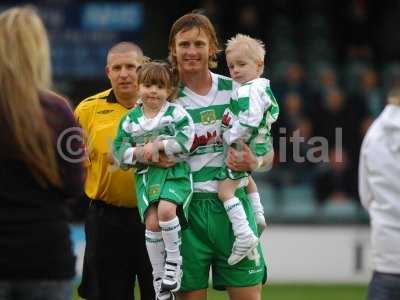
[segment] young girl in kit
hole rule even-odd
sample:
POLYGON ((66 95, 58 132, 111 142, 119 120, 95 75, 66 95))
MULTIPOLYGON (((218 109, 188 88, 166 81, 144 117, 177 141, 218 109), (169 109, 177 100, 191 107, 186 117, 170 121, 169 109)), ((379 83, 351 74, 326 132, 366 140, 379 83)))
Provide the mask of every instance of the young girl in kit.
POLYGON ((154 288, 159 300, 175 299, 172 293, 180 289, 182 258, 180 252, 181 239, 180 234, 181 227, 178 215, 184 220, 187 216, 189 203, 193 190, 193 184, 189 165, 184 159, 189 153, 194 137, 194 124, 188 113, 179 105, 170 102, 176 89, 176 81, 172 72, 167 64, 158 62, 150 62, 141 66, 138 70, 138 79, 140 104, 134 108, 121 120, 114 146, 114 154, 121 168, 136 166, 135 179, 139 211, 146 227, 146 246, 153 269, 154 288), (167 155, 176 157, 176 164, 169 168, 163 168, 149 163, 158 161, 158 156, 161 152, 167 155))
MULTIPOLYGON (((260 41, 239 33, 227 42, 226 58, 231 78, 240 85, 233 91, 229 106, 225 111, 222 122, 223 142, 239 151, 244 141, 258 158, 258 168, 272 163, 273 151, 270 131, 271 124, 277 120, 279 109, 277 102, 270 88, 269 80, 260 77, 263 72, 265 51, 264 44, 260 41)), ((219 181, 218 192, 219 197, 224 204, 225 209, 232 224, 235 240, 228 263, 233 265, 239 262, 251 252, 258 245, 258 238, 251 229, 247 220, 245 212, 240 201, 235 195, 235 190, 239 187, 246 186, 247 191, 258 227, 262 231, 266 226, 264 212, 256 185, 251 176, 244 172, 235 172, 224 166, 218 177, 219 181)))

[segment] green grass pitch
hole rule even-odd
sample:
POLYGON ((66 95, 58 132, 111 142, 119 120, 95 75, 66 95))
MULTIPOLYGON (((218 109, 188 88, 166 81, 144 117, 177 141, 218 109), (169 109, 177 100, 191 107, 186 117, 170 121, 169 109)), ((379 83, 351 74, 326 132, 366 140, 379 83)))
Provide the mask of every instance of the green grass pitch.
MULTIPOLYGON (((342 300, 365 300, 366 298, 367 286, 362 284, 358 285, 348 284, 281 284, 273 283, 264 287, 262 295, 262 300, 342 300)), ((227 294, 224 292, 219 292, 209 288, 208 300, 228 300, 227 294)), ((79 300, 82 299, 78 297, 75 292, 73 300, 79 300)), ((135 299, 140 299, 139 294, 136 293, 135 299)))

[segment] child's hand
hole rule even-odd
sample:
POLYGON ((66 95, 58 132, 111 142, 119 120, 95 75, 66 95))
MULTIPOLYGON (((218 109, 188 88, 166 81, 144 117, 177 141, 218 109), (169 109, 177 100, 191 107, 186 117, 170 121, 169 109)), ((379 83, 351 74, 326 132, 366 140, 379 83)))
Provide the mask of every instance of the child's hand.
POLYGON ((164 153, 162 152, 160 153, 159 154, 159 160, 157 161, 153 161, 153 165, 163 168, 169 168, 174 166, 177 162, 176 163, 176 158, 173 156, 168 156, 164 153))
POLYGON ((158 149, 156 149, 156 147, 157 145, 151 142, 143 146, 142 151, 143 158, 147 161, 153 161, 153 156, 158 156, 158 149))

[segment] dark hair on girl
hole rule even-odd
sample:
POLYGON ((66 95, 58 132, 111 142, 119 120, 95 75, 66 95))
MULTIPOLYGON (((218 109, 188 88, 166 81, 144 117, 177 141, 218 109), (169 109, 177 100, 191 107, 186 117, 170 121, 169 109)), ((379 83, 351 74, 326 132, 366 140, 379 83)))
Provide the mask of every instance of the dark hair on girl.
POLYGON ((176 98, 177 89, 178 85, 178 75, 176 70, 169 63, 160 61, 151 61, 141 65, 137 70, 138 78, 138 84, 151 85, 157 85, 164 88, 171 90, 168 100, 176 98))

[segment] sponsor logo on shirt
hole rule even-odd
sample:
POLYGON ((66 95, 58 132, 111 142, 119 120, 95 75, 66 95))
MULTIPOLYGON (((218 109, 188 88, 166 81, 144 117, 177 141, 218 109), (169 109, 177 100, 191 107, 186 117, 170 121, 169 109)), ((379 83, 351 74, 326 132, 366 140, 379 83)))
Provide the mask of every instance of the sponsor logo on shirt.
POLYGON ((204 135, 199 135, 195 134, 193 143, 191 149, 191 151, 193 151, 197 148, 201 146, 203 146, 215 144, 222 144, 221 141, 220 137, 217 135, 217 131, 212 131, 214 132, 208 132, 204 135))
POLYGON ((223 115, 222 122, 221 121, 222 125, 222 126, 229 127, 231 123, 232 118, 229 113, 227 113, 223 115))

